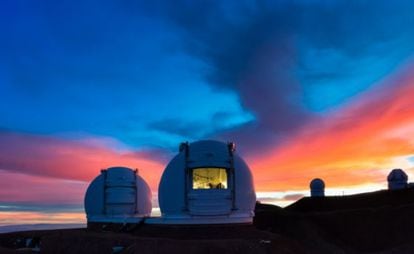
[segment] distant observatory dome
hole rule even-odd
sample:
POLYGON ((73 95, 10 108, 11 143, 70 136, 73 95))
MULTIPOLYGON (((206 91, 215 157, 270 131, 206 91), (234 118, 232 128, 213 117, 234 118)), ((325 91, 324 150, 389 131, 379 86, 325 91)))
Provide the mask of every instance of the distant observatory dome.
POLYGON ((179 153, 169 163, 163 173, 159 187, 159 203, 162 216, 162 223, 173 224, 211 224, 234 223, 251 223, 253 218, 256 199, 252 175, 248 166, 235 152, 234 143, 226 143, 208 140, 191 143, 181 143, 179 153))
POLYGON ((408 177, 406 173, 401 169, 393 169, 390 173, 387 178, 388 182, 388 189, 391 190, 395 190, 407 188, 408 184, 407 185, 408 179, 408 177))
POLYGON ((324 197, 325 195, 324 188, 325 190, 325 184, 323 180, 319 178, 314 178, 310 183, 311 198, 312 197, 324 197))
POLYGON ((150 215, 152 209, 151 200, 151 191, 147 183, 138 175, 137 170, 133 170, 125 167, 112 167, 101 171, 101 174, 92 181, 87 190, 85 197, 84 204, 88 222, 132 223, 141 221, 142 218, 150 215))

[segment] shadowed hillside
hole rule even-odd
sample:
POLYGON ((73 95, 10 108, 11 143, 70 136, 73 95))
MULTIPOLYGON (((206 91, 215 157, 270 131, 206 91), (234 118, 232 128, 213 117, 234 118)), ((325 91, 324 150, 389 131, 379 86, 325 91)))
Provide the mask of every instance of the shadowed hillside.
POLYGON ((412 218, 414 211, 414 188, 394 191, 383 191, 338 197, 306 197, 283 209, 266 205, 258 205, 255 223, 258 228, 265 229, 301 241, 312 252, 322 251, 328 253, 333 251, 349 253, 370 252, 397 253, 414 253, 413 235, 414 222, 412 218))
POLYGON ((110 225, 104 228, 55 230, 33 231, 0 234, 0 253, 29 253, 33 250, 43 253, 410 253, 414 252, 413 234, 414 222, 412 218, 414 211, 414 188, 397 191, 383 191, 340 197, 304 198, 284 209, 273 205, 257 204, 254 225, 179 226, 131 225, 110 225))
POLYGON ((414 203, 414 188, 410 188, 406 189, 389 191, 391 190, 385 190, 369 193, 365 193, 347 196, 317 197, 305 197, 285 208, 287 211, 308 213, 311 212, 323 212, 345 210, 362 209, 366 208, 371 209, 390 207, 414 203))

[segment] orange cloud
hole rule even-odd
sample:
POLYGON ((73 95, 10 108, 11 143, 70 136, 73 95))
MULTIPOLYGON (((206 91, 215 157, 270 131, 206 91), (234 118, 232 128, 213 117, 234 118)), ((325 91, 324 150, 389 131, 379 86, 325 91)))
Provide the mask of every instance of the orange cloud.
POLYGON ((307 189, 309 181, 315 177, 323 177, 329 186, 350 186, 371 183, 385 182, 385 169, 402 166, 394 164, 397 157, 408 156, 414 153, 414 141, 410 138, 414 136, 414 84, 413 65, 402 72, 378 85, 373 89, 363 94, 351 101, 345 106, 325 116, 313 119, 313 121, 303 127, 298 133, 265 154, 249 159, 254 170, 257 190, 294 190, 307 189))
POLYGON ((86 223, 86 218, 84 212, 70 213, 53 213, 31 212, 6 212, 0 211, 0 226, 4 225, 23 224, 28 224, 51 223, 86 223))

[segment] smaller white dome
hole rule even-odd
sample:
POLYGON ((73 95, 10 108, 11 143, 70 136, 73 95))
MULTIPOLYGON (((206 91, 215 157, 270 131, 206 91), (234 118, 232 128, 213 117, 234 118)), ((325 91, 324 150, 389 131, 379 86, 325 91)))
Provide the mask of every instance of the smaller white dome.
POLYGON ((324 190, 325 188, 325 184, 323 180, 319 178, 315 178, 310 182, 310 186, 311 196, 314 197, 321 197, 325 196, 324 190))
POLYGON ((134 222, 143 217, 149 216, 152 210, 151 199, 151 191, 147 183, 137 174, 137 170, 133 170, 125 167, 113 167, 106 170, 102 170, 100 175, 93 180, 89 186, 85 195, 85 199, 84 204, 88 222, 134 222))
POLYGON ((408 175, 401 169, 393 169, 390 173, 387 178, 388 182, 388 187, 390 190, 394 190, 407 188, 408 184, 408 175))

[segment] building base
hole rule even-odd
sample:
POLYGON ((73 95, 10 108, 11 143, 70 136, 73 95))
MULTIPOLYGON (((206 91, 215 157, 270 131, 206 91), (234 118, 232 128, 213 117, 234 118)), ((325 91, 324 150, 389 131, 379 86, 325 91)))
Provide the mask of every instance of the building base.
POLYGON ((154 217, 146 218, 144 224, 172 225, 190 225, 213 224, 252 224, 253 220, 252 216, 244 214, 234 214, 226 216, 202 216, 180 215, 165 215, 161 217, 154 217))

